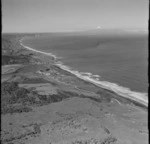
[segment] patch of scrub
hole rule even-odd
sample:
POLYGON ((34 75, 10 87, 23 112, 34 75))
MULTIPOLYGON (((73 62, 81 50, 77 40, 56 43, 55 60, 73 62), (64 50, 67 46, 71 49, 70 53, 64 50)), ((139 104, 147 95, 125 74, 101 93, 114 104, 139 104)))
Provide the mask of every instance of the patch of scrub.
POLYGON ((38 94, 43 95, 57 94, 57 87, 55 87, 52 85, 48 83, 43 83, 45 84, 20 84, 20 87, 30 88, 34 88, 34 89, 38 94))

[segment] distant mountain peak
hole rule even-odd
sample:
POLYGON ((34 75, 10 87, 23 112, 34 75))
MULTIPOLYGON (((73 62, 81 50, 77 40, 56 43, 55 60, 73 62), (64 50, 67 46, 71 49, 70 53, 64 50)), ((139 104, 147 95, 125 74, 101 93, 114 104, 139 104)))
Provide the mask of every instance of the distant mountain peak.
POLYGON ((102 29, 102 27, 101 26, 97 26, 96 30, 97 29, 102 29))

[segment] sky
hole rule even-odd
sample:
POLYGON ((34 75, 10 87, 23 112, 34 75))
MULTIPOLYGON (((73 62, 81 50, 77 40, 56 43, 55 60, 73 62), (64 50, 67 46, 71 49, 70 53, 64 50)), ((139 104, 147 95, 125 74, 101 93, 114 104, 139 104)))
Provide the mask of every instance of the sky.
POLYGON ((79 31, 91 29, 114 29, 118 28, 120 29, 137 28, 141 28, 148 29, 148 17, 149 17, 148 13, 149 1, 147 0, 2 0, 2 32, 56 32, 75 31, 79 31))

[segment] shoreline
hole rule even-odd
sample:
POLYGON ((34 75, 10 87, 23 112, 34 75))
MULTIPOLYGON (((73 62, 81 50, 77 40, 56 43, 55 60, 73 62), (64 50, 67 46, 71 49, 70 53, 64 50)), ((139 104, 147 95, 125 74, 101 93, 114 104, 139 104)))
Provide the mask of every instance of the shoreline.
MULTIPOLYGON (((2 83, 2 128, 1 132, 2 138, 2 143, 6 144, 13 143, 35 144, 48 143, 54 144, 55 143, 62 144, 91 143, 95 144, 110 143, 126 143, 148 144, 148 126, 147 111, 148 109, 145 105, 130 99, 121 96, 110 90, 101 87, 87 80, 82 77, 80 78, 73 73, 69 72, 54 64, 60 60, 58 59, 54 60, 48 53, 45 55, 39 51, 36 53, 36 47, 31 51, 32 48, 28 49, 25 48, 20 45, 19 40, 28 35, 15 35, 10 38, 8 34, 3 37, 2 50, 3 54, 2 61, 2 71, 3 69, 1 85, 2 83)), ((92 78, 92 73, 81 73, 81 76, 88 76, 92 78)), ((98 75, 94 77, 98 78, 98 75)))
POLYGON ((111 82, 103 81, 99 81, 95 79, 95 80, 90 77, 85 75, 86 76, 82 75, 82 71, 81 73, 77 71, 73 70, 69 67, 65 65, 63 65, 63 63, 59 61, 57 62, 55 62, 57 60, 57 56, 53 55, 52 53, 48 53, 34 49, 30 47, 23 45, 22 40, 26 38, 27 37, 24 37, 19 40, 20 45, 26 49, 30 50, 31 51, 42 54, 49 56, 53 58, 54 64, 56 66, 57 66, 63 70, 68 72, 83 80, 91 83, 97 86, 98 87, 111 91, 124 98, 129 99, 135 102, 137 102, 147 107, 148 107, 148 98, 147 93, 143 93, 131 91, 130 89, 120 86, 116 85, 118 84, 112 83, 110 83, 114 85, 113 86, 121 88, 123 90, 127 90, 124 93, 117 90, 119 89, 112 87, 111 87, 109 83, 111 82), (134 96, 135 95, 137 96, 134 96))
POLYGON ((37 50, 34 49, 26 46, 22 44, 22 40, 25 38, 23 38, 19 40, 20 44, 20 45, 29 50, 39 53, 49 56, 53 57, 55 61, 55 59, 56 59, 58 58, 54 55, 53 54, 44 52, 37 50))

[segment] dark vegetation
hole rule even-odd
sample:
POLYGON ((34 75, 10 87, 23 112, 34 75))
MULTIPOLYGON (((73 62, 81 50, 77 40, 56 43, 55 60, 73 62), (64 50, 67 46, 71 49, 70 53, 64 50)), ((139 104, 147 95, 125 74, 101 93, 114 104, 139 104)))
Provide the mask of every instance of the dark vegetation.
POLYGON ((57 94, 49 95, 40 95, 36 93, 38 92, 28 89, 24 89, 26 88, 19 87, 17 82, 4 82, 2 83, 1 96, 2 94, 1 99, 2 103, 1 104, 1 110, 2 114, 12 113, 16 113, 27 112, 31 111, 33 106, 39 106, 46 105, 52 103, 61 101, 64 99, 74 96, 77 96, 74 94, 73 96, 72 93, 63 91, 64 92, 58 92, 57 94))
POLYGON ((86 96, 82 94, 77 97, 85 98, 88 98, 96 102, 100 102, 98 103, 102 102, 101 97, 98 97, 100 98, 86 96))
POLYGON ((31 101, 31 98, 30 98, 26 96, 30 93, 27 89, 21 88, 18 87, 18 83, 16 82, 4 82, 3 84, 2 82, 1 91, 1 112, 2 114, 11 113, 16 113, 27 112, 31 111, 31 108, 27 107, 25 104, 26 101, 31 101))
POLYGON ((55 83, 42 78, 23 78, 22 82, 23 81, 22 83, 25 84, 36 84, 45 83, 49 83, 55 86, 58 84, 55 83))
POLYGON ((73 96, 69 95, 68 96, 66 92, 59 92, 56 94, 46 96, 48 95, 38 95, 38 99, 40 100, 39 103, 41 105, 45 105, 46 104, 58 102, 64 100, 62 99, 66 99, 73 96))
POLYGON ((89 98, 97 102, 101 102, 101 99, 94 98, 88 97, 84 95, 80 95, 76 93, 65 91, 58 91, 57 94, 49 95, 40 95, 35 91, 31 90, 33 89, 28 89, 21 87, 18 86, 18 82, 3 82, 1 88, 1 102, 2 100, 1 106, 1 110, 2 114, 13 113, 15 113, 28 112, 32 110, 32 107, 36 106, 40 106, 45 105, 52 103, 59 102, 65 99, 72 97, 76 97, 89 98))
POLYGON ((96 93, 100 95, 100 97, 101 101, 106 102, 110 102, 112 98, 116 98, 111 94, 113 93, 110 93, 102 89, 101 89, 96 93))
POLYGON ((29 61, 29 57, 25 56, 12 56, 6 55, 2 55, 2 60, 1 65, 15 64, 25 64, 29 63, 30 59, 29 61))
POLYGON ((116 142, 118 140, 114 137, 110 136, 106 138, 106 140, 105 138, 103 142, 100 143, 102 144, 112 144, 116 142))
POLYGON ((37 77, 35 77, 29 78, 23 75, 18 75, 18 73, 16 72, 14 72, 14 76, 13 74, 12 79, 15 79, 13 81, 17 82, 21 84, 38 84, 42 83, 40 84, 49 83, 54 86, 58 86, 57 85, 55 82, 49 81, 43 78, 37 77))

